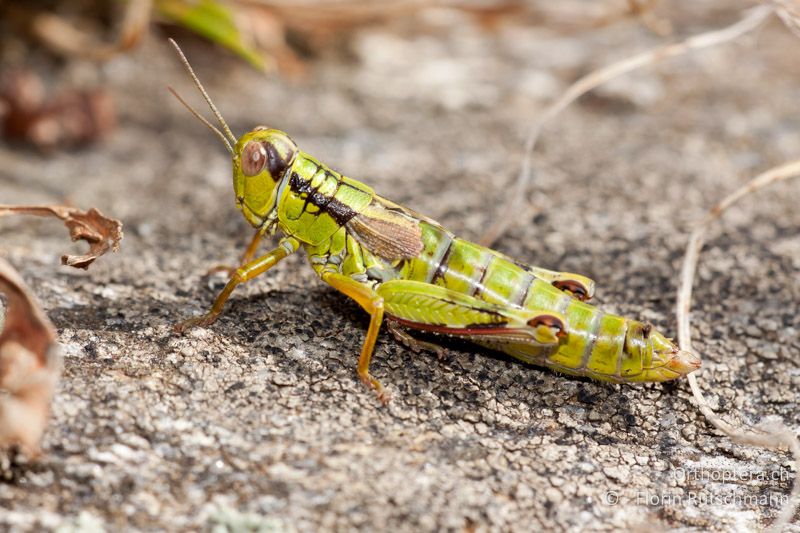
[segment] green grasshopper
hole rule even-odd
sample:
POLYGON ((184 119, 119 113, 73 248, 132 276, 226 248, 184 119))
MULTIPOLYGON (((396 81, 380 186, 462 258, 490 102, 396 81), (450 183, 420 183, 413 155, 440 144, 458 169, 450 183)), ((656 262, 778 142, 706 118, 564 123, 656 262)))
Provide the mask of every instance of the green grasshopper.
POLYGON ((674 379, 700 368, 699 357, 679 348, 648 324, 609 314, 584 302, 593 296, 595 282, 583 276, 524 265, 502 254, 454 236, 435 221, 377 195, 369 186, 338 173, 300 149, 285 132, 260 126, 236 139, 203 87, 176 42, 172 42, 188 72, 222 127, 222 132, 193 109, 172 89, 173 94, 224 142, 231 155, 236 206, 257 231, 241 262, 207 314, 177 324, 177 331, 214 322, 235 287, 262 274, 302 247, 313 269, 323 281, 354 300, 372 316, 357 366, 358 377, 385 402, 388 398, 380 382, 368 370, 379 330, 385 319, 390 332, 414 350, 439 347, 410 336, 408 329, 458 338, 511 355, 527 363, 544 366, 563 373, 613 382, 656 382, 674 379), (261 237, 278 230, 284 235, 276 248, 254 260, 261 237))

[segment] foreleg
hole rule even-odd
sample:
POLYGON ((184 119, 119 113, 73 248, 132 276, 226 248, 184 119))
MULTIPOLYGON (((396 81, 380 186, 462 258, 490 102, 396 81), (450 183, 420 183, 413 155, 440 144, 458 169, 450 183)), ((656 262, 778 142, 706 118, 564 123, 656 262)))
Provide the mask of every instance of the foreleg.
POLYGON ((263 256, 244 265, 236 270, 215 301, 210 311, 203 316, 191 318, 177 324, 174 329, 179 333, 196 326, 207 326, 214 322, 222 310, 225 303, 235 288, 240 284, 250 280, 265 272, 274 266, 280 261, 298 249, 300 243, 292 238, 283 238, 278 247, 263 256))

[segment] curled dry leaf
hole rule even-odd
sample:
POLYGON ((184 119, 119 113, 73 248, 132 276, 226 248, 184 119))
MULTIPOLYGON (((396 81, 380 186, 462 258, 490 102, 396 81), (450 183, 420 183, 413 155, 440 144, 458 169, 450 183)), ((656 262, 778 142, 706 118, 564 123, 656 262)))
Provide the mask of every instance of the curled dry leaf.
POLYGON ((107 217, 95 208, 84 211, 77 208, 65 206, 16 206, 0 205, 0 217, 15 214, 24 214, 38 216, 53 216, 62 220, 69 230, 72 241, 85 240, 90 246, 88 253, 81 255, 62 255, 61 260, 64 265, 85 269, 96 259, 110 250, 119 251, 119 243, 123 237, 122 224, 119 220, 107 217))
MULTIPOLYGON (((60 358, 57 353, 56 336, 54 328, 16 271, 0 258, 0 291, 5 297, 5 318, 0 336, 0 448, 17 445, 27 452, 34 454, 38 452, 39 443, 46 424, 50 404, 60 370, 60 358)), ((96 209, 83 210, 66 206, 0 206, 0 217, 15 214, 58 217, 68 227, 72 240, 86 240, 91 247, 87 254, 74 256, 62 255, 62 263, 69 266, 86 269, 96 258, 110 250, 117 251, 123 235, 121 222, 105 216, 96 209)))
POLYGON ((0 290, 5 296, 6 312, 4 326, 0 334, 0 447, 19 445, 25 452, 37 454, 40 440, 46 424, 50 404, 60 370, 60 358, 57 351, 56 336, 54 328, 16 271, 4 260, 0 259, 0 290))

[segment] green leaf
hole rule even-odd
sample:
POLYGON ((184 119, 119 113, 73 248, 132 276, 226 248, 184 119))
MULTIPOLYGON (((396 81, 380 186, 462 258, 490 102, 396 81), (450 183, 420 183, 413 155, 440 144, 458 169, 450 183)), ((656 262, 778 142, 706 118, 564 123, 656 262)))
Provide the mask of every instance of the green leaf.
POLYGON ((233 9, 221 2, 213 0, 157 0, 155 7, 161 16, 187 28, 234 52, 262 71, 266 68, 264 57, 254 48, 247 43, 236 24, 233 9))

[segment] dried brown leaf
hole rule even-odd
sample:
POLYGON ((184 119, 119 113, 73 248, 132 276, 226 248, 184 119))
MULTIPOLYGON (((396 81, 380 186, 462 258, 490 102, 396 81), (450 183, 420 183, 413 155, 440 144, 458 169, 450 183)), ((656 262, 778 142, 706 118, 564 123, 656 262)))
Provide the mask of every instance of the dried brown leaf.
POLYGON ((0 334, 0 447, 18 445, 27 452, 34 454, 38 452, 40 440, 46 424, 50 404, 60 370, 60 360, 56 348, 56 336, 54 328, 17 272, 4 260, 0 259, 0 291, 5 295, 6 311, 4 326, 0 334))
POLYGON ((72 241, 83 240, 89 243, 90 248, 87 254, 81 255, 63 255, 61 260, 64 265, 85 269, 100 256, 111 250, 115 252, 119 250, 119 243, 123 237, 122 224, 119 220, 107 217, 95 208, 84 211, 77 208, 65 206, 16 206, 0 205, 0 217, 15 214, 24 214, 38 216, 53 216, 62 220, 69 230, 72 241))
MULTIPOLYGON (((4 260, 0 259, 0 290, 5 296, 5 318, 0 336, 0 448, 17 445, 30 454, 38 453, 40 440, 46 425, 50 404, 60 370, 60 359, 57 352, 56 335, 54 328, 17 272, 4 260)), ((56 217, 62 220, 69 230, 72 240, 86 240, 91 248, 87 254, 76 256, 64 255, 61 262, 66 265, 85 269, 97 258, 110 250, 117 251, 123 235, 121 221, 106 217, 96 209, 83 210, 66 206, 0 206, 0 217, 15 214, 56 217)))
POLYGON ((0 117, 0 128, 5 138, 25 141, 45 150, 68 147, 89 143, 106 137, 114 127, 116 122, 114 103, 110 93, 102 88, 83 90, 70 89, 53 96, 48 95, 40 78, 35 74, 26 70, 14 70, 3 74, 0 84, 0 101, 6 111, 0 117))

